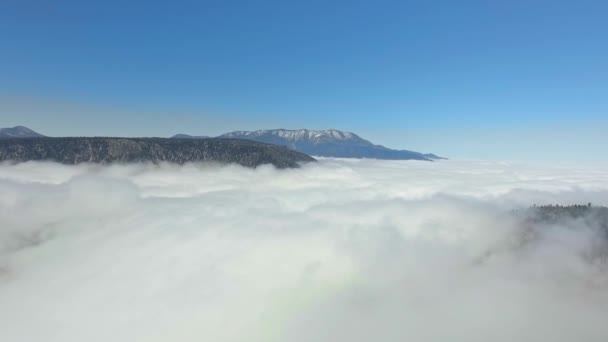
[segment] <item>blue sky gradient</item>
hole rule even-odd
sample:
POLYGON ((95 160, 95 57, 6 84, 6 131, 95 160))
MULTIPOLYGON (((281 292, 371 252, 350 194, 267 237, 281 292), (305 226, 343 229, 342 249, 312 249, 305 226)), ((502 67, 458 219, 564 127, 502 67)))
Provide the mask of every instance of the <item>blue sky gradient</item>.
POLYGON ((228 131, 267 128, 333 128, 353 131, 379 144, 462 158, 577 160, 606 159, 608 116, 608 1, 171 1, 80 1, 4 0, 0 6, 0 127, 22 124, 49 135, 93 135, 166 136, 181 132, 211 136, 228 131))

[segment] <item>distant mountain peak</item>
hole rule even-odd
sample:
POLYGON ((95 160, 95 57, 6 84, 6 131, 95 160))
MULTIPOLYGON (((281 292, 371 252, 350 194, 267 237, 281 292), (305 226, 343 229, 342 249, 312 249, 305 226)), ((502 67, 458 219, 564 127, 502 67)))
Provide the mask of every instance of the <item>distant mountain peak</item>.
POLYGON ((403 150, 393 150, 380 145, 376 145, 369 141, 362 138, 355 133, 333 129, 318 130, 300 129, 291 130, 287 129, 265 129, 267 130, 243 131, 236 131, 227 133, 218 137, 223 138, 227 138, 251 140, 266 143, 286 146, 297 151, 312 155, 329 157, 348 158, 366 158, 396 160, 436 160, 441 158, 432 154, 423 154, 418 152, 403 150))
POLYGON ((340 131, 335 129, 319 130, 297 129, 293 130, 285 129, 265 129, 267 130, 245 131, 237 131, 224 134, 223 137, 234 136, 249 136, 253 137, 267 135, 273 135, 292 140, 310 139, 329 138, 344 140, 349 139, 362 139, 355 134, 351 132, 340 131))
POLYGON ((44 137, 44 135, 38 133, 24 126, 16 126, 9 128, 0 128, 0 138, 25 138, 40 137, 44 137))

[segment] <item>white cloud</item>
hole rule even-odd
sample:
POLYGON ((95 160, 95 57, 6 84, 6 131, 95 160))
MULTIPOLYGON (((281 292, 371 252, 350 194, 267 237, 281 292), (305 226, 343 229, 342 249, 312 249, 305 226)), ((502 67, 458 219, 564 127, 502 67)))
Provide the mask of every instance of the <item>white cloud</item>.
POLYGON ((234 166, 184 165, 68 166, 46 163, 1 164, 0 169, 0 341, 295 341, 604 341, 608 335, 608 279, 605 268, 581 256, 595 237, 591 230, 554 227, 529 248, 514 248, 518 224, 509 210, 537 203, 588 203, 608 205, 608 166, 597 166, 445 161, 436 163, 322 159, 319 163, 292 170, 250 169, 234 166))

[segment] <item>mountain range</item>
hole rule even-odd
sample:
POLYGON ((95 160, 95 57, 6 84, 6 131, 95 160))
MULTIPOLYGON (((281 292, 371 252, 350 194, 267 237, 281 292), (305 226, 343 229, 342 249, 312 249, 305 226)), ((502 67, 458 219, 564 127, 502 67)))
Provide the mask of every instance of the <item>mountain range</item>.
POLYGON ((303 162, 314 162, 315 159, 303 153, 280 146, 236 139, 223 139, 219 138, 201 139, 138 138, 73 137, 61 138, 41 137, 27 138, 0 138, 0 161, 24 162, 29 161, 52 161, 68 164, 76 164, 84 162, 92 163, 135 162, 168 162, 180 164, 190 162, 209 161, 227 164, 234 163, 249 167, 255 167, 265 164, 271 164, 278 168, 292 168, 297 167, 303 162))
MULTIPOLYGON (((315 130, 301 129, 295 130, 277 129, 269 130, 245 131, 235 131, 220 135, 216 138, 246 140, 275 145, 285 146, 292 150, 315 156, 345 158, 365 158, 395 160, 435 160, 446 159, 431 153, 423 153, 406 150, 397 150, 374 144, 354 133, 331 129, 325 130, 315 130)), ((23 126, 18 126, 11 128, 0 128, 0 138, 24 138, 45 137, 43 135, 23 126)), ((211 137, 181 134, 176 134, 170 138, 175 139, 192 140, 209 139, 211 137)))
MULTIPOLYGON (((286 146, 297 151, 316 156, 346 158, 366 158, 396 160, 431 160, 446 159, 433 154, 426 154, 414 151, 390 149, 381 145, 376 145, 369 141, 362 138, 354 133, 331 129, 327 130, 314 130, 300 129, 296 130, 278 129, 270 130, 244 131, 236 131, 220 135, 220 138, 242 139, 286 146)), ((184 134, 178 134, 171 138, 197 138, 184 134)))

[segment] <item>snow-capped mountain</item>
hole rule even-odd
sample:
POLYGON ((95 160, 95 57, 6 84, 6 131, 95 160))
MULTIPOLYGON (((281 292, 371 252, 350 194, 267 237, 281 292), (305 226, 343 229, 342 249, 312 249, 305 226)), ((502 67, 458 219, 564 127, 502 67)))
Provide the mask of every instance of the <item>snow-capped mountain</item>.
POLYGON ((0 128, 0 138, 23 138, 40 137, 44 137, 44 136, 26 127, 22 126, 16 126, 11 128, 0 128))
POLYGON ((219 137, 224 138, 231 138, 255 140, 266 140, 263 142, 276 143, 280 143, 294 148, 298 145, 306 143, 316 145, 329 142, 347 142, 351 144, 356 143, 366 145, 373 145, 372 143, 359 137, 353 133, 330 129, 331 130, 314 130, 300 129, 296 130, 278 129, 272 130, 242 131, 237 131, 224 134, 219 137), (276 140, 276 142, 270 142, 269 140, 276 140))
MULTIPOLYGON (((235 131, 221 135, 217 138, 249 140, 270 144, 286 146, 291 149, 310 155, 317 156, 344 158, 365 158, 395 160, 432 160, 445 159, 432 154, 426 154, 405 150, 395 150, 380 145, 376 145, 354 133, 332 129, 324 130, 316 130, 300 129, 296 130, 280 129, 271 129, 269 130, 245 131, 235 131)), ((21 138, 44 137, 44 136, 24 126, 17 126, 10 128, 0 128, 0 138, 21 138)), ((176 134, 171 138, 180 139, 210 139, 206 136, 195 136, 183 134, 176 134)))
POLYGON ((430 160, 439 158, 434 155, 405 150, 393 150, 380 145, 376 145, 360 137, 354 133, 331 129, 327 130, 316 130, 300 129, 296 130, 278 129, 270 130, 244 131, 237 131, 224 134, 218 138, 228 138, 252 140, 267 143, 286 146, 293 149, 310 155, 331 157, 350 158, 366 158, 400 160, 430 160))
POLYGON ((356 139, 363 140, 354 133, 335 130, 332 129, 328 130, 312 130, 302 129, 296 130, 276 129, 274 130, 241 131, 237 131, 224 134, 222 137, 238 137, 236 136, 256 137, 270 135, 276 136, 291 141, 313 140, 330 139, 343 140, 356 139))

